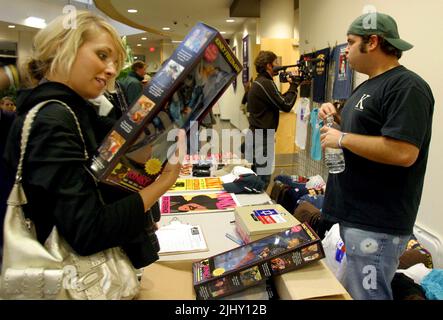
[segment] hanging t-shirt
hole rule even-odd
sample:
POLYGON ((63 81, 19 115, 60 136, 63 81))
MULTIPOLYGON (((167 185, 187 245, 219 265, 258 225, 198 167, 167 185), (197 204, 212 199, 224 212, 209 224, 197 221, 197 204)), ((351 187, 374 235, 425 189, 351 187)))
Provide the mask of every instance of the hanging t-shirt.
POLYGON ((296 109, 296 116, 297 114, 296 123, 296 141, 295 139, 296 144, 301 150, 305 150, 307 137, 307 132, 309 120, 310 108, 310 98, 301 98, 298 103, 296 109))
POLYGON ((316 102, 321 103, 325 102, 326 96, 326 89, 328 70, 330 52, 330 48, 326 48, 315 52, 312 57, 315 59, 323 59, 315 65, 313 75, 313 101, 316 102))
MULTIPOLYGON (((311 98, 311 94, 312 80, 310 79, 306 79, 306 74, 304 78, 305 80, 300 84, 299 89, 300 87, 300 97, 309 98, 311 98)), ((309 60, 313 58, 313 53, 308 53, 310 54, 301 55, 300 58, 299 63, 303 64, 303 62, 306 58, 307 59, 309 60)))
POLYGON ((335 47, 333 51, 332 58, 335 64, 334 79, 333 91, 332 95, 332 99, 337 100, 341 100, 348 99, 351 94, 352 90, 352 83, 353 73, 350 67, 349 62, 346 56, 345 49, 346 51, 347 44, 343 44, 335 47))
POLYGON ((306 80, 302 82, 299 87, 300 89, 300 97, 303 98, 310 98, 311 96, 311 85, 312 81, 308 80, 306 80))
POLYGON ((314 160, 318 161, 322 159, 322 151, 320 137, 320 130, 322 126, 322 122, 319 118, 318 116, 319 110, 318 108, 314 108, 311 113, 310 115, 311 133, 311 158, 314 160))

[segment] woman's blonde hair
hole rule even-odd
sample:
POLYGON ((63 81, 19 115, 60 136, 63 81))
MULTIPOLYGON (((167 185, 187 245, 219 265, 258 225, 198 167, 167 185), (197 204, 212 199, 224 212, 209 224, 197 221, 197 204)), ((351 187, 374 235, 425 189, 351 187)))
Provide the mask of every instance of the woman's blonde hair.
POLYGON ((78 11, 74 17, 75 21, 68 24, 68 17, 64 15, 58 17, 51 22, 43 29, 38 32, 34 38, 33 49, 33 56, 26 64, 24 70, 26 79, 33 84, 37 83, 46 76, 57 73, 68 75, 70 72, 79 48, 87 41, 99 32, 105 31, 110 35, 115 45, 117 56, 116 71, 116 75, 118 75, 123 66, 126 56, 126 51, 121 40, 116 31, 105 19, 87 11, 78 11))

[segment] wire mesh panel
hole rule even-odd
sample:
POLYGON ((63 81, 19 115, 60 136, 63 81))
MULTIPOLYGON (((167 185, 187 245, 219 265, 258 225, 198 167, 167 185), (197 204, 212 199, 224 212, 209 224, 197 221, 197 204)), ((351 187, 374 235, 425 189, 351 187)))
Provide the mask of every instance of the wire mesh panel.
POLYGON ((306 146, 305 150, 299 150, 297 155, 298 171, 298 175, 308 177, 316 175, 320 175, 326 182, 328 175, 328 170, 323 160, 323 154, 322 156, 322 160, 319 161, 313 160, 310 154, 311 153, 312 139, 312 130, 310 126, 308 126, 306 146))
MULTIPOLYGON (((319 161, 313 160, 310 154, 311 153, 312 139, 312 130, 311 126, 308 126, 307 133, 307 137, 306 146, 305 150, 300 150, 298 154, 298 170, 300 175, 307 177, 318 175, 320 175, 326 182, 328 177, 328 169, 325 164, 324 159, 324 152, 322 152, 322 160, 319 161)), ((328 74, 326 84, 326 101, 332 101, 332 96, 334 77, 335 62, 331 58, 328 70, 328 74)), ((312 87, 311 90, 311 110, 314 108, 319 108, 321 104, 312 102, 312 87)))

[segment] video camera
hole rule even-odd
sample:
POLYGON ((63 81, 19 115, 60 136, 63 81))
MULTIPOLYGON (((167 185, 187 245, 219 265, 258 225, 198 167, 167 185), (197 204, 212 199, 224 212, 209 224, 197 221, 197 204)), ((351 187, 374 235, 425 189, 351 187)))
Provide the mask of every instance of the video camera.
POLYGON ((304 59, 299 61, 294 65, 278 66, 273 68, 274 73, 279 72, 279 79, 282 84, 288 82, 288 77, 292 78, 292 81, 296 83, 300 83, 306 80, 311 80, 315 66, 321 61, 325 60, 321 58, 314 58, 304 57, 304 59), (298 75, 294 74, 295 73, 285 70, 292 67, 298 67, 298 75))

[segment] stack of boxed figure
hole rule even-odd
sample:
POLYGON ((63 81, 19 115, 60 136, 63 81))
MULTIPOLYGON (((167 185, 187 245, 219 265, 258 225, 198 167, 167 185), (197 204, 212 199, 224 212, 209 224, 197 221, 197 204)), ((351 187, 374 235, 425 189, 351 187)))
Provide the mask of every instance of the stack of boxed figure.
POLYGON ((197 262, 193 262, 193 283, 197 298, 205 300, 216 299, 232 294, 263 283, 272 276, 282 274, 318 260, 324 258, 325 254, 319 237, 308 225, 303 223, 292 227, 286 230, 260 239, 228 251, 197 262))

